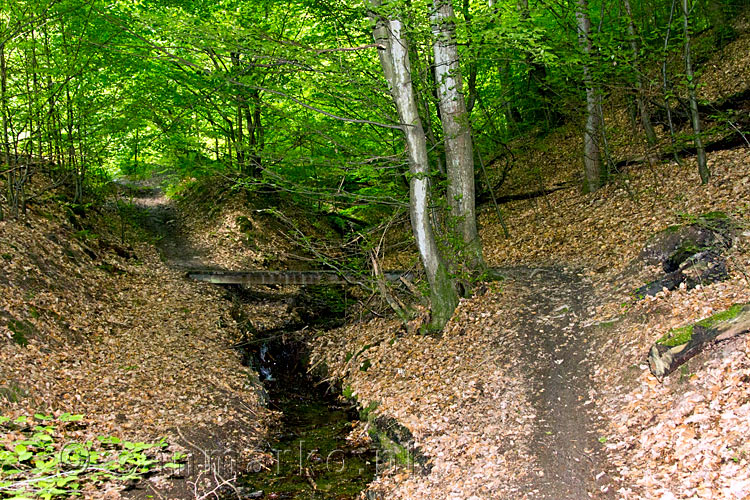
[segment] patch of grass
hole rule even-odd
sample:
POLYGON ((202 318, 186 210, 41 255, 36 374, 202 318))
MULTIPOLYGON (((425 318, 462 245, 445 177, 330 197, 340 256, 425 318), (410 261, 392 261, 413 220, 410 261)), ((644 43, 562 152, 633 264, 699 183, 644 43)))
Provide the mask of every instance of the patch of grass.
POLYGON ((379 404, 377 401, 372 401, 367 407, 360 410, 360 420, 367 421, 370 416, 373 416, 373 412, 378 408, 379 404))
POLYGON ((3 253, 0 257, 6 261, 10 262, 13 258, 13 257, 11 254, 7 253, 3 253))
POLYGON ((343 398, 347 399, 348 400, 352 400, 355 396, 354 397, 354 392, 351 386, 347 384, 347 386, 343 388, 342 394, 343 398))
POLYGON ((619 323, 620 319, 614 319, 612 320, 600 323, 598 326, 603 329, 610 329, 612 328, 619 323))
POLYGON ((73 234, 74 238, 75 238, 81 241, 87 241, 99 238, 99 235, 87 229, 84 229, 77 231, 73 234))
POLYGON ((713 211, 700 215, 699 219, 712 220, 728 220, 729 216, 725 212, 719 211, 713 211))
POLYGON ((118 267, 106 262, 103 263, 95 267, 111 275, 122 275, 127 273, 118 267))

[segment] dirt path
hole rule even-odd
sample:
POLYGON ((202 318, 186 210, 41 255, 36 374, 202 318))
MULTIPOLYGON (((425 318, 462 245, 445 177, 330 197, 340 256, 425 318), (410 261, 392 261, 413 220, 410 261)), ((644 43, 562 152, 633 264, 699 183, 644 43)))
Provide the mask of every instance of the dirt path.
POLYGON ((537 418, 530 446, 541 469, 522 489, 530 498, 551 499, 614 498, 612 484, 597 431, 596 416, 590 400, 591 383, 590 379, 589 342, 585 320, 591 316, 593 297, 591 286, 573 270, 562 268, 509 268, 502 271, 524 293, 519 299, 517 326, 523 346, 521 350, 520 368, 528 381, 529 399, 535 407, 537 418))
POLYGON ((167 198, 162 189, 151 182, 145 185, 129 182, 124 186, 132 196, 133 205, 137 211, 141 227, 150 234, 162 256, 163 260, 173 267, 180 269, 207 268, 205 255, 194 246, 187 238, 185 232, 181 226, 178 210, 173 201, 167 198))

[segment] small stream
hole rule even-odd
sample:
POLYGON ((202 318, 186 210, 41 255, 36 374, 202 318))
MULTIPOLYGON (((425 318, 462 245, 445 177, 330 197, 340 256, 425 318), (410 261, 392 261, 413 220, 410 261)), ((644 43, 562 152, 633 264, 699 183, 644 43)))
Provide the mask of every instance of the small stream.
MULTIPOLYGON (((269 449, 274 459, 270 469, 248 474, 239 481, 242 491, 249 492, 248 498, 288 499, 320 499, 345 500, 358 498, 360 494, 374 478, 376 470, 376 453, 371 447, 349 443, 346 439, 359 417, 355 407, 340 400, 327 383, 322 383, 307 373, 308 359, 304 343, 294 340, 294 331, 259 332, 245 348, 245 359, 258 372, 268 394, 267 407, 282 414, 278 426, 271 432, 269 449)), ((330 317, 316 315, 311 320, 319 324, 331 321, 330 317)))

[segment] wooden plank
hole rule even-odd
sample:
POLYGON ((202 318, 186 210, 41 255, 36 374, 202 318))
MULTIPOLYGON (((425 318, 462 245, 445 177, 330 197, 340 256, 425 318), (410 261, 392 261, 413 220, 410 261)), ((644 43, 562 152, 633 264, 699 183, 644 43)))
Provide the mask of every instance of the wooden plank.
MULTIPOLYGON (((342 275, 332 271, 237 271, 215 270, 197 270, 188 272, 188 278, 198 281, 219 284, 266 285, 274 284, 297 285, 326 284, 353 284, 361 281, 362 277, 351 275, 342 275)), ((398 281, 402 276, 408 279, 412 279, 412 273, 397 271, 387 271, 383 273, 388 281, 398 281)))

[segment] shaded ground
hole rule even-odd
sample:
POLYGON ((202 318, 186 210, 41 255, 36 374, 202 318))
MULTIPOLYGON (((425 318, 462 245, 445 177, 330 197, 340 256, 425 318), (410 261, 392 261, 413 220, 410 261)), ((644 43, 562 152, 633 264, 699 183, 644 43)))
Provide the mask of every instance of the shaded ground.
POLYGON ((592 389, 587 331, 583 324, 593 314, 591 285, 575 271, 563 268, 533 268, 515 267, 501 270, 509 279, 517 282, 526 295, 519 298, 518 315, 515 320, 522 337, 518 339, 526 346, 521 351, 520 368, 528 382, 529 398, 536 410, 537 419, 530 445, 542 470, 526 487, 531 498, 554 499, 579 499, 597 495, 613 497, 605 456, 602 450, 596 423, 596 415, 589 395, 592 389))
POLYGON ((200 250, 189 241, 174 203, 166 197, 163 191, 153 180, 152 182, 127 182, 123 184, 130 195, 141 227, 148 232, 162 256, 163 260, 173 267, 180 269, 207 268, 204 264, 205 256, 200 250))
MULTIPOLYGON (((489 354, 490 358, 515 359, 517 373, 523 381, 527 411, 534 416, 530 427, 519 430, 524 437, 521 442, 503 443, 504 450, 519 469, 520 482, 511 487, 515 495, 525 495, 529 498, 578 499, 599 494, 608 488, 608 478, 600 449, 595 417, 586 405, 591 388, 586 348, 586 336, 582 324, 590 315, 591 286, 574 271, 561 268, 536 269, 523 267, 516 267, 501 270, 513 284, 514 309, 506 312, 513 314, 509 328, 514 332, 503 341, 494 343, 498 352, 489 354)), ((175 206, 157 189, 140 189, 135 203, 143 212, 144 227, 156 237, 158 246, 165 260, 179 268, 204 266, 204 259, 185 236, 175 206)), ((513 390, 499 396, 513 398, 513 390)))

